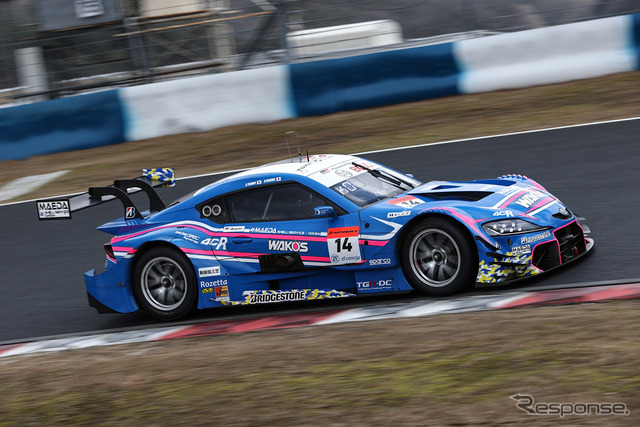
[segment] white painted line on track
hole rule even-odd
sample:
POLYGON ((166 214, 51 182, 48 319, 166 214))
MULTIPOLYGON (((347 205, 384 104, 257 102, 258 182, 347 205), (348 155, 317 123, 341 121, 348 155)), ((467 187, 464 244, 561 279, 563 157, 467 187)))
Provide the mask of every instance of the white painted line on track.
MULTIPOLYGON (((376 150, 353 153, 353 155, 360 155, 402 150, 409 149, 440 145, 457 143, 512 136, 538 133, 575 128, 600 125, 640 120, 640 117, 631 117, 629 118, 619 119, 570 125, 516 132, 483 136, 470 138, 428 143, 376 150)), ((239 169, 209 173, 185 177, 177 178, 178 181, 183 180, 212 176, 224 174, 241 172, 251 168, 239 169)), ((4 204, 0 203, 0 207, 16 204, 34 202, 36 199, 13 202, 4 204)), ((83 192, 54 196, 49 196, 46 198, 65 197, 80 194, 83 192)), ((0 201, 9 199, 2 199, 0 196, 0 201)))
POLYGON ((0 187, 0 201, 8 200, 30 192, 37 188, 42 186, 51 181, 69 172, 69 170, 60 171, 49 173, 29 176, 17 179, 6 184, 0 187))
POLYGON ((633 117, 631 118, 619 119, 604 121, 579 124, 532 130, 483 136, 470 138, 446 141, 420 144, 408 146, 384 149, 354 153, 354 155, 371 154, 392 151, 425 147, 431 146, 481 140, 519 135, 539 133, 567 129, 615 123, 629 121, 640 120, 640 117, 633 117))

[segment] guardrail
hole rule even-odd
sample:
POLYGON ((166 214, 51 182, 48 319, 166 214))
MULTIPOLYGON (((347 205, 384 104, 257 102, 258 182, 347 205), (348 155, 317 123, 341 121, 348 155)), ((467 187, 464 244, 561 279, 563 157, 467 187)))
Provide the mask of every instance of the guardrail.
POLYGON ((614 73, 640 70, 640 14, 636 14, 441 44, 383 51, 354 56, 247 70, 130 87, 32 104, 0 109, 0 160, 18 159, 30 156, 118 143, 187 132, 200 132, 224 126, 330 113, 460 94, 530 86, 595 77, 614 73))

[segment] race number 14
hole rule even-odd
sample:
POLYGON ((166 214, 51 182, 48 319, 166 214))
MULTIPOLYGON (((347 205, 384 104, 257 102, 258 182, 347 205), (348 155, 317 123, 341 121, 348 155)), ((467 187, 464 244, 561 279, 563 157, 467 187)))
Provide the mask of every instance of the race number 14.
POLYGON ((359 235, 359 227, 339 227, 329 229, 327 233, 327 240, 330 258, 332 265, 358 263, 362 261, 358 237, 359 235))

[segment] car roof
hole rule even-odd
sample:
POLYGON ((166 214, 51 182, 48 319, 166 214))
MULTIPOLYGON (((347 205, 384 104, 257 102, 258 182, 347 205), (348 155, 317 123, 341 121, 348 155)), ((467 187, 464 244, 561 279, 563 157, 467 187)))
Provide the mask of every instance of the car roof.
MULTIPOLYGON (((349 155, 331 154, 318 154, 291 158, 248 169, 234 174, 210 184, 196 191, 194 195, 199 195, 206 192, 210 189, 234 182, 240 181, 244 179, 248 181, 281 175, 291 180, 291 175, 310 178, 327 188, 344 179, 336 174, 327 174, 326 171, 331 171, 350 166, 351 162, 363 160, 358 157, 349 155)), ((256 183, 249 182, 244 185, 246 187, 256 183)))
POLYGON ((234 179, 238 177, 260 174, 266 175, 276 173, 291 174, 303 176, 312 176, 322 171, 347 163, 358 160, 358 157, 348 155, 330 154, 319 154, 306 156, 296 157, 268 164, 240 172, 229 177, 229 179, 234 179))

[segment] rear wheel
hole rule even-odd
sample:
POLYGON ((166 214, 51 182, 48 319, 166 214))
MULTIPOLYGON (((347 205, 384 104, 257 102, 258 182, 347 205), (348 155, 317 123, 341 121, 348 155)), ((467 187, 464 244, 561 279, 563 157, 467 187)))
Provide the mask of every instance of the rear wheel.
POLYGON ((174 320, 184 316, 195 309, 198 294, 197 282, 193 268, 187 258, 177 250, 163 247, 158 247, 150 250, 144 254, 136 264, 134 271, 134 293, 140 307, 154 317, 164 320, 174 320))
POLYGON ((427 295, 440 296, 450 295, 459 292, 473 285, 478 266, 475 248, 464 231, 442 218, 433 217, 425 219, 413 226, 406 238, 401 253, 402 267, 406 277, 413 288, 427 295))

